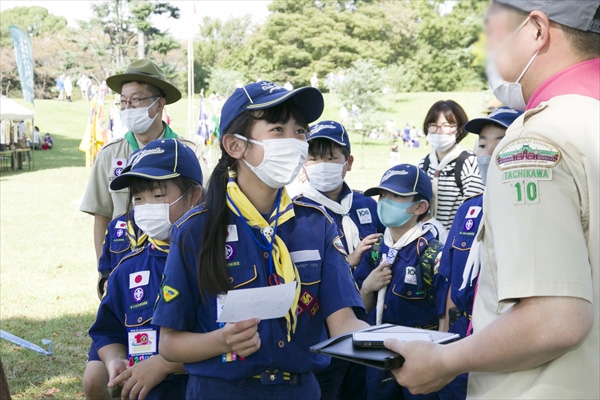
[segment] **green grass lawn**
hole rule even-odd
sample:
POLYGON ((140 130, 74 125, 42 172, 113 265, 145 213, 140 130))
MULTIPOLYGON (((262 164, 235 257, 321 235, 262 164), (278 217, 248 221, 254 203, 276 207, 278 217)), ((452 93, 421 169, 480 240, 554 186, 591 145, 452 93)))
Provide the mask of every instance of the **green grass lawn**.
MULTIPOLYGON (((78 147, 86 126, 90 105, 82 100, 70 103, 47 100, 35 100, 35 121, 42 133, 51 132, 55 145, 52 150, 35 152, 35 169, 0 172, 0 328, 39 345, 42 339, 53 339, 52 356, 45 356, 0 340, 0 353, 13 397, 18 399, 45 398, 52 397, 66 399, 83 398, 81 380, 90 341, 86 333, 93 320, 98 304, 95 287, 97 277, 92 231, 93 219, 77 210, 91 170, 85 168, 85 157, 78 147)), ((437 100, 451 98, 463 105, 470 117, 479 116, 489 100, 489 95, 481 93, 413 93, 385 97, 382 102, 386 117, 395 120, 398 129, 407 122, 419 126, 431 104, 437 100)), ((378 183, 382 174, 389 166, 389 145, 386 140, 368 140, 362 147, 360 134, 352 133, 354 166, 346 178, 352 187, 363 190, 378 183)), ((173 130, 185 133, 187 125, 187 102, 183 100, 170 107, 173 130)), ((417 163, 429 150, 425 147, 411 149, 402 147, 399 152, 402 162, 417 163)), ((326 94, 326 109, 322 119, 339 119, 338 111, 341 104, 335 96, 326 94)), ((467 137, 464 147, 471 149, 475 138, 467 137)))

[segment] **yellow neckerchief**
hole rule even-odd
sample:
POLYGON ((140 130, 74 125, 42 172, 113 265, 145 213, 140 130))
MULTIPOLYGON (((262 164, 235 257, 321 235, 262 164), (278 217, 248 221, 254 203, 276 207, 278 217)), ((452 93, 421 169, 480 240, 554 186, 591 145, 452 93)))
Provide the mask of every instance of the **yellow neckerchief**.
POLYGON ((169 243, 164 241, 152 238, 149 238, 147 234, 140 230, 137 231, 141 234, 138 236, 135 228, 131 220, 127 220, 127 234, 130 244, 130 248, 134 249, 142 247, 147 241, 155 245, 156 248, 163 252, 168 253, 169 249, 169 243))
MULTIPOLYGON (((227 187, 227 204, 229 208, 235 215, 239 216, 237 209, 242 214, 241 216, 250 227, 263 229, 269 226, 281 225, 295 216, 292 202, 285 189, 282 189, 281 198, 279 206, 279 218, 276 220, 278 209, 274 210, 269 219, 273 221, 269 224, 243 193, 236 182, 234 173, 230 173, 230 177, 227 187)), ((300 295, 300 289, 301 281, 296 267, 284 242, 276 233, 273 242, 272 258, 275 268, 275 272, 282 277, 285 283, 296 281, 296 288, 294 300, 290 309, 286 315, 287 327, 287 340, 291 341, 291 333, 295 333, 297 321, 297 308, 300 295)))

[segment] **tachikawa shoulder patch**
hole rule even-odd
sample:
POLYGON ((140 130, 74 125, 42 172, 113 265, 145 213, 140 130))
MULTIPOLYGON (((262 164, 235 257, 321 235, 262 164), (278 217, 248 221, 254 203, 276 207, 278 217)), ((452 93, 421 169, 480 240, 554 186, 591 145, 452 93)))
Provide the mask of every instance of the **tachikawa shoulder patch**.
POLYGON ((550 168, 554 167, 561 160, 561 153, 559 149, 552 144, 539 139, 527 138, 520 138, 512 141, 505 145, 497 154, 496 162, 500 170, 504 170, 527 167, 550 168))

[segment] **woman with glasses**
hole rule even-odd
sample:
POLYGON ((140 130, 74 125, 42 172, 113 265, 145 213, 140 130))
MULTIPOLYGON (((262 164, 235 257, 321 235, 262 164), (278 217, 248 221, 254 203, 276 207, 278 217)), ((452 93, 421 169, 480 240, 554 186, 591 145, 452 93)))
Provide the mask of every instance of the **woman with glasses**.
POLYGON ((433 217, 447 229, 449 229, 459 206, 465 199, 483 192, 484 186, 478 170, 476 156, 471 152, 463 149, 458 143, 468 134, 463 128, 468 119, 466 113, 459 104, 451 100, 435 102, 429 110, 424 121, 424 130, 426 137, 432 148, 430 154, 420 161, 419 165, 428 175, 432 181, 433 190, 434 194, 430 208, 433 217))

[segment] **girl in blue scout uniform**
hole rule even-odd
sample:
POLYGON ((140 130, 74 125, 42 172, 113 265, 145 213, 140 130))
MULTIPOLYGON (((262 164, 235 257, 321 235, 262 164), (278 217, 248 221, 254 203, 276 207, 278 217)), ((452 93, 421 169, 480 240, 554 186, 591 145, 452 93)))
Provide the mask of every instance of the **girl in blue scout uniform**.
MULTIPOLYGON (((389 323, 427 329, 438 329, 440 318, 444 316, 445 296, 447 292, 445 281, 438 276, 436 262, 441 254, 442 246, 436 239, 430 227, 419 222, 427 214, 432 194, 431 183, 425 172, 412 164, 400 164, 385 172, 379 186, 368 189, 365 193, 366 196, 380 195, 377 210, 379 218, 386 227, 380 249, 374 248, 364 253, 361 263, 354 273, 371 322, 376 324, 389 323)), ((422 396, 414 396, 391 379, 391 373, 367 368, 367 399, 395 399, 399 398, 436 399, 438 395, 422 396)))
MULTIPOLYGON (((344 126, 338 122, 326 120, 311 126, 307 139, 309 146, 307 160, 304 165, 307 180, 301 186, 302 194, 295 198, 299 201, 324 207, 333 218, 338 228, 338 234, 341 238, 348 256, 348 262, 353 268, 358 265, 364 252, 379 239, 385 228, 379 221, 377 214, 377 204, 372 198, 364 196, 362 192, 351 190, 344 180, 347 172, 351 170, 354 158, 351 154, 350 138, 344 126)), ((364 366, 333 358, 331 364, 317 375, 321 390, 321 400, 338 398, 349 400, 353 398, 364 399, 364 366)))
MULTIPOLYGON (((136 237, 138 229, 133 220, 133 215, 131 212, 128 219, 127 214, 123 214, 113 219, 108 225, 103 245, 103 250, 98 263, 99 278, 97 286, 98 295, 101 301, 105 293, 108 279, 112 271, 119 263, 131 250, 143 246, 147 239, 147 234, 142 234, 139 242, 136 237)), ((104 364, 101 360, 93 343, 91 343, 83 378, 83 386, 85 395, 87 399, 104 398, 109 378, 108 373, 104 364)))
POLYGON ((160 353, 168 360, 182 362, 190 376, 187 395, 188 399, 248 399, 317 399, 321 393, 313 372, 323 369, 329 362, 329 358, 310 352, 309 347, 326 338, 325 322, 333 336, 368 326, 356 318, 352 308, 362 309, 362 302, 345 258, 345 253, 334 222, 321 207, 291 201, 284 187, 294 179, 306 159, 308 123, 318 118, 323 111, 323 97, 317 89, 305 87, 290 91, 270 82, 257 82, 235 90, 222 109, 220 146, 222 157, 212 174, 208 188, 206 204, 189 212, 173 229, 171 250, 167 262, 161 296, 155 311, 153 323, 161 327, 160 353), (216 322, 228 290, 254 288, 296 282, 295 299, 286 316, 278 319, 264 320, 250 319, 234 323, 221 324, 216 322))
MULTIPOLYGON (((476 238, 483 215, 482 209, 483 201, 483 193, 468 199, 459 207, 449 233, 447 244, 444 249, 439 268, 439 275, 445 278, 450 284, 446 309, 446 319, 449 324, 449 332, 457 333, 464 337, 470 334, 469 330, 479 269, 479 244, 476 238)), ((465 124, 465 130, 478 135, 478 139, 476 155, 482 179, 485 184, 487 171, 493 152, 498 144, 504 137, 507 129, 523 112, 506 107, 502 107, 492 112, 487 118, 478 118, 471 120, 465 124)), ((466 398, 468 374, 462 374, 439 392, 440 399, 457 400, 466 398)))
POLYGON ((140 230, 136 237, 148 236, 145 244, 124 257, 110 275, 106 293, 99 307, 97 318, 89 333, 97 350, 109 373, 110 387, 123 384, 122 398, 184 398, 187 385, 187 377, 182 364, 167 361, 158 353, 159 335, 158 328, 150 323, 157 298, 169 248, 169 234, 172 223, 180 218, 188 210, 199 203, 202 196, 202 172, 194 152, 184 144, 174 139, 159 139, 152 142, 131 156, 129 165, 120 176, 111 182, 111 189, 118 190, 129 187, 131 195, 129 208, 133 207, 133 217, 140 230))

